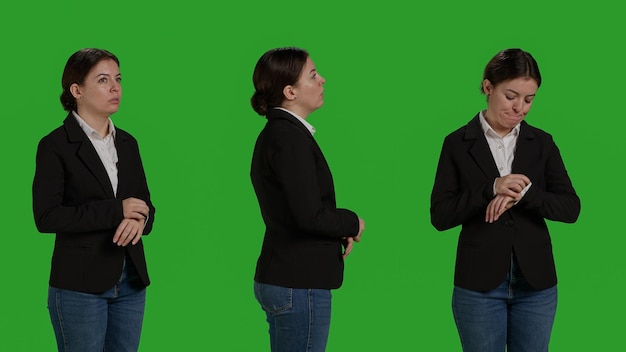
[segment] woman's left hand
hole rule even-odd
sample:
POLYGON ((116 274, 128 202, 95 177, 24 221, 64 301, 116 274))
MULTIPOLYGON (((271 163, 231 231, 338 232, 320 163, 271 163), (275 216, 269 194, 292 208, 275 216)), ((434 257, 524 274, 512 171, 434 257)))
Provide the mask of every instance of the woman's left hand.
POLYGON ((343 238, 342 244, 344 248, 344 253, 342 254, 342 258, 345 260, 352 250, 353 249, 354 239, 353 237, 347 237, 343 238))
POLYGON ((498 195, 493 198, 486 208, 486 212, 485 221, 491 223, 498 220, 501 215, 507 210, 511 208, 516 203, 516 199, 512 197, 503 195, 498 195))
POLYGON ((137 244, 140 239, 142 235, 145 224, 145 219, 140 220, 134 219, 123 219, 119 225, 115 233, 113 238, 113 242, 119 246, 127 246, 130 242, 133 245, 137 244))

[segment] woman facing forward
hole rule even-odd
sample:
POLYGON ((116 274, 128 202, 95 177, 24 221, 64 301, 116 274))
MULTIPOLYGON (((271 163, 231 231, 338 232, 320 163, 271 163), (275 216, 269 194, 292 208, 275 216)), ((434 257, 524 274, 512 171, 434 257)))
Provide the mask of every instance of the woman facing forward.
POLYGON ((264 240, 255 275, 255 295, 267 317, 272 351, 324 351, 329 333, 331 306, 331 289, 339 288, 342 283, 345 257, 350 253, 354 241, 359 241, 365 224, 353 211, 336 207, 334 188, 330 170, 321 150, 313 137, 314 129, 307 121, 309 114, 322 106, 325 79, 320 76, 307 52, 297 48, 280 48, 268 51, 258 61, 253 76, 255 92, 251 100, 252 106, 257 113, 267 118, 267 122, 257 139, 251 164, 251 177, 266 227, 264 240))
POLYGON ((485 67, 481 90, 487 97, 487 108, 479 113, 465 125, 446 137, 442 148, 431 197, 431 223, 440 231, 462 225, 458 243, 452 307, 463 350, 479 352, 503 351, 507 345, 509 352, 530 351, 547 351, 557 303, 557 281, 550 237, 545 219, 570 223, 576 221, 580 211, 580 201, 573 188, 558 149, 550 134, 529 125, 524 120, 531 107, 541 81, 538 65, 530 54, 519 49, 510 49, 499 52, 485 67))
POLYGON ((36 170, 33 185, 33 207, 36 226, 40 232, 56 233, 48 293, 48 307, 59 351, 101 352, 105 351, 134 351, 138 349, 145 305, 145 289, 149 282, 141 237, 151 232, 155 210, 152 205, 136 140, 128 133, 114 126, 110 118, 118 109, 122 96, 121 77, 118 58, 108 51, 100 49, 82 49, 69 57, 63 73, 61 103, 68 114, 62 125, 43 138, 39 143, 36 159, 36 170))

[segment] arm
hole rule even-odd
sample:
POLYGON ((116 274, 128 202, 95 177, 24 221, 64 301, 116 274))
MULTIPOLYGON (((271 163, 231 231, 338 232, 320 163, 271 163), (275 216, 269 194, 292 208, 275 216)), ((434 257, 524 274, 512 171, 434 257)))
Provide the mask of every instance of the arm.
MULTIPOLYGON (((469 180, 468 175, 464 175, 460 160, 461 156, 454 155, 450 142, 446 139, 441 152, 431 196, 431 223, 437 230, 442 231, 460 225, 475 216, 484 212, 487 205, 493 197, 493 181, 483 177, 469 180)), ((464 154, 465 159, 470 157, 464 154)))
POLYGON ((358 236, 359 232, 359 220, 355 213, 346 209, 339 209, 335 207, 333 184, 330 170, 326 170, 326 164, 321 153, 317 152, 314 141, 304 138, 298 133, 281 134, 281 135, 273 139, 273 146, 270 157, 270 163, 274 169, 283 194, 287 209, 291 213, 296 226, 305 232, 320 236, 338 238, 358 236))
POLYGON ((132 172, 124 172, 125 184, 129 184, 133 197, 126 198, 123 202, 124 212, 124 218, 117 228, 113 237, 113 242, 120 246, 133 245, 137 244, 143 235, 148 235, 151 231, 154 220, 155 209, 151 201, 144 170, 136 140, 128 134, 127 141, 131 149, 124 149, 124 154, 130 162, 122 163, 118 163, 120 167, 124 166, 124 171, 129 170, 132 172))
POLYGON ((148 212, 145 217, 143 226, 142 231, 142 235, 147 235, 151 232, 155 218, 154 217, 156 210, 152 203, 151 198, 143 165, 138 145, 135 139, 133 137, 132 141, 133 141, 134 152, 136 156, 135 166, 136 168, 136 175, 134 175, 138 181, 136 197, 144 201, 148 208, 148 212))
MULTIPOLYGON (((39 231, 48 233, 63 232, 77 233, 108 229, 113 229, 123 220, 123 213, 122 200, 114 199, 76 200, 76 191, 82 187, 78 184, 70 185, 65 183, 69 176, 66 169, 72 161, 65 160, 55 143, 49 139, 43 139, 38 146, 36 161, 36 170, 32 188, 34 220, 39 231)), ((74 180, 77 184, 81 180, 74 180)))
POLYGON ((540 187, 534 183, 533 184, 517 206, 521 206, 529 210, 536 212, 544 218, 551 220, 572 223, 576 221, 580 212, 580 200, 575 191, 566 170, 559 151, 555 143, 550 138, 550 148, 543 175, 545 179, 545 187, 540 187))

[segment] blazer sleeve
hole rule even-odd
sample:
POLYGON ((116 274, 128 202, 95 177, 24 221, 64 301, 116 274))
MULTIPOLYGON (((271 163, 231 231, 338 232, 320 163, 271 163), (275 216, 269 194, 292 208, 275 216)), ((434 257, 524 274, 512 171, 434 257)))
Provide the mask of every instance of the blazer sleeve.
POLYGON ((278 179, 283 191, 287 207, 292 214, 296 226, 304 232, 319 236, 338 238, 357 235, 359 227, 357 215, 352 211, 335 207, 334 189, 331 175, 323 155, 313 140, 309 138, 303 138, 301 133, 281 134, 280 138, 273 138, 273 148, 270 157, 278 179))
POLYGON ((70 160, 70 153, 59 145, 54 139, 49 136, 41 140, 38 146, 36 157, 36 169, 32 188, 34 221, 38 230, 45 233, 77 233, 111 229, 116 228, 123 219, 122 201, 118 199, 105 199, 101 197, 83 201, 74 196, 82 185, 78 183, 74 185, 68 185, 66 180, 69 176, 68 169, 75 163, 80 161, 70 160))
POLYGON ((133 191, 129 194, 124 194, 122 195, 124 199, 128 197, 134 197, 145 201, 149 208, 149 214, 143 230, 143 235, 147 235, 151 232, 155 218, 156 210, 152 202, 141 157, 138 144, 135 138, 127 134, 127 139, 130 143, 132 149, 130 155, 133 155, 132 164, 128 166, 132 171, 129 175, 124 175, 126 178, 135 180, 135 182, 131 182, 133 191))
POLYGON ((544 174, 539 177, 541 181, 536 185, 531 177, 533 184, 528 191, 517 205, 534 212, 546 219, 568 223, 572 223, 576 221, 580 212, 580 200, 573 187, 567 172, 558 148, 550 136, 548 142, 548 151, 544 169, 544 174))
POLYGON ((493 179, 487 177, 479 170, 472 171, 472 166, 469 161, 468 153, 460 153, 460 146, 454 134, 445 138, 440 155, 433 188, 431 195, 431 204, 430 211, 432 224, 437 230, 442 231, 455 227, 484 212, 489 202, 493 197, 493 179))

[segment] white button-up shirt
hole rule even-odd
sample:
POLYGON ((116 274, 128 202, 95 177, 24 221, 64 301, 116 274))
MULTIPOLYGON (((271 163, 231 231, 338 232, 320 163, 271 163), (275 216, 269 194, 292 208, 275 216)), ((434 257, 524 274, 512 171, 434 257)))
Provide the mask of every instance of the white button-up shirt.
MULTIPOLYGON (((479 118, 484 134, 501 177, 511 174, 512 170, 512 165, 515 153, 517 140, 519 135, 520 128, 520 124, 517 124, 508 134, 501 138, 491 127, 486 120, 486 119, 482 110, 479 114, 479 118)), ((522 198, 526 192, 530 187, 532 183, 531 183, 522 190, 521 194, 522 198)), ((494 179, 493 190, 494 197, 496 194, 495 185, 495 181, 494 179)))
POLYGON ((78 123, 91 142, 105 168, 112 186, 114 194, 117 195, 118 177, 118 171, 117 167, 118 157, 115 145, 115 138, 116 132, 113 124, 111 120, 108 120, 109 126, 107 135, 103 138, 91 127, 73 110, 73 113, 78 123))

